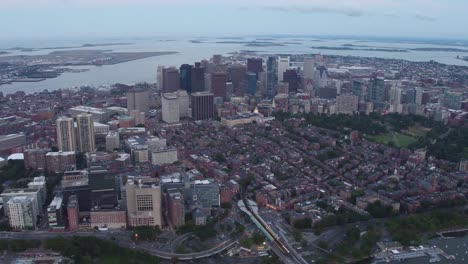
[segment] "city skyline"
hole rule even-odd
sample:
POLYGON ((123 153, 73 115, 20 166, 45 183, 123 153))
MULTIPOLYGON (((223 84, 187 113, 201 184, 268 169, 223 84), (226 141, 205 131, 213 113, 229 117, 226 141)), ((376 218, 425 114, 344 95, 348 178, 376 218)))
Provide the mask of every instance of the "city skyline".
POLYGON ((23 0, 17 1, 8 0, 0 2, 0 8, 3 14, 0 18, 0 23, 13 26, 4 28, 4 34, 0 39, 9 40, 13 39, 72 38, 99 37, 136 37, 166 35, 172 36, 254 34, 328 35, 363 36, 468 39, 463 26, 467 22, 462 13, 468 6, 465 1, 457 0, 444 1, 428 0, 393 1, 385 0, 372 1, 368 0, 335 1, 307 1, 301 0, 285 1, 279 0, 267 1, 263 0, 249 1, 223 1, 203 0, 196 3, 184 0, 175 2, 140 0, 135 1, 123 0, 114 1, 106 0, 93 1, 87 0, 70 1, 58 0, 45 0, 39 1, 23 0))

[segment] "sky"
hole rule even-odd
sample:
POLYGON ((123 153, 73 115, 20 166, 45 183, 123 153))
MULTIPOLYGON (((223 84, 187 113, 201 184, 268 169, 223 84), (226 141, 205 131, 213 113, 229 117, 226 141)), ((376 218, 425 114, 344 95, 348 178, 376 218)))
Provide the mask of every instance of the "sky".
POLYGON ((466 13, 468 6, 468 0, 0 0, 0 40, 101 37, 197 36, 282 35, 308 35, 361 36, 390 37, 468 39, 468 17, 466 13))

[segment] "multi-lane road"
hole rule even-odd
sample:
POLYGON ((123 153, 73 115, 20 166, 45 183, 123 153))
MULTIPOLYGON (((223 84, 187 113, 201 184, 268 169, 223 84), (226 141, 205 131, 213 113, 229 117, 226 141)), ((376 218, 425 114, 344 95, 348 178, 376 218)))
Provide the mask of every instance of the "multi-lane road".
MULTIPOLYGON (((129 239, 129 232, 75 232, 71 233, 67 232, 63 233, 57 233, 41 231, 32 231, 30 232, 0 232, 0 240, 13 240, 18 239, 39 240, 43 240, 56 237, 90 236, 97 237, 103 239, 111 239, 114 237, 116 242, 123 247, 143 250, 152 255, 165 259, 171 259, 176 258, 180 260, 188 260, 204 258, 218 254, 231 247, 237 242, 237 239, 232 239, 225 241, 206 251, 184 254, 179 254, 160 250, 146 245, 135 243, 129 239), (116 239, 119 238, 125 238, 127 239, 116 239)), ((179 239, 186 238, 184 236, 179 239)))

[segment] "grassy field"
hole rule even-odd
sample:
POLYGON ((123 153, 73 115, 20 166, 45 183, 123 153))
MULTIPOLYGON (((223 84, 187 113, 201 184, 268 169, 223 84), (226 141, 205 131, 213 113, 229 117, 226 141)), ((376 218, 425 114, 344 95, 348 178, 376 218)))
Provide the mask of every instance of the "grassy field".
POLYGON ((415 126, 410 127, 406 130, 403 132, 406 134, 413 135, 411 136, 421 137, 426 135, 432 129, 424 127, 419 125, 415 125, 415 126))
POLYGON ((399 148, 404 148, 417 141, 417 139, 413 137, 408 136, 396 133, 388 133, 386 134, 382 134, 370 137, 370 139, 378 143, 389 145, 391 141, 394 145, 399 148))

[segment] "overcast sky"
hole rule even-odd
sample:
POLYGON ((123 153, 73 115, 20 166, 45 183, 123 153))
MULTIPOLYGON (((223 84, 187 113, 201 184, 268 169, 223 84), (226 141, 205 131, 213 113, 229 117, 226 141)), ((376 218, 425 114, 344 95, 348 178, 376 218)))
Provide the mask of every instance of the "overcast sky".
POLYGON ((0 0, 0 40, 29 38, 112 37, 177 36, 228 35, 270 34, 378 36, 398 36, 407 37, 468 39, 468 0, 0 0))

